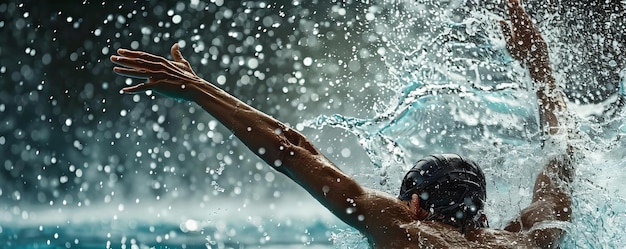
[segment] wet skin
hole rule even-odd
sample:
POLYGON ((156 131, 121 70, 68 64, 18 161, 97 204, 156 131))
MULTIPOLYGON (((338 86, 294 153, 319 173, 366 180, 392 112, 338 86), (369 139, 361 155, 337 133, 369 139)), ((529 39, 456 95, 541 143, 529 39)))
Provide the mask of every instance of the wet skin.
MULTIPOLYGON (((300 185, 341 220, 363 233, 374 248, 546 248, 557 247, 563 231, 556 228, 532 228, 539 223, 570 220, 571 201, 568 190, 564 187, 573 179, 570 158, 573 153, 571 149, 563 152, 564 157, 552 159, 542 170, 536 180, 531 204, 521 212, 520 216, 502 230, 481 228, 469 228, 463 233, 457 228, 439 222, 423 220, 428 216, 428 211, 419 209, 419 198, 415 194, 410 202, 404 202, 389 194, 364 187, 340 170, 313 145, 306 137, 277 120, 257 110, 197 76, 180 52, 178 45, 174 44, 171 50, 172 60, 143 52, 120 49, 117 55, 111 56, 111 61, 119 66, 114 68, 115 72, 124 76, 147 79, 146 83, 130 86, 122 90, 127 93, 136 93, 150 90, 171 97, 195 102, 229 129, 249 148, 268 164, 300 185)), ((547 136, 565 132, 560 129, 559 116, 566 106, 560 91, 556 87, 549 63, 547 46, 518 1, 508 0, 510 24, 502 20, 501 24, 510 54, 527 68, 536 85, 541 126, 547 136)))

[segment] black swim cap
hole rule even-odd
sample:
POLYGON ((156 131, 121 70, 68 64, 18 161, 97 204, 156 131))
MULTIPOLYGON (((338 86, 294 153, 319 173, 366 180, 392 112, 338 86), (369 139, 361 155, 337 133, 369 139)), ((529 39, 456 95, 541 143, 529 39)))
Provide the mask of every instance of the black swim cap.
POLYGON ((426 219, 440 221, 458 227, 464 228, 467 223, 472 223, 477 227, 487 227, 486 219, 482 213, 486 196, 486 181, 483 173, 476 163, 455 154, 437 154, 419 160, 405 176, 403 180, 398 198, 405 201, 410 201, 413 194, 418 194, 420 201, 420 208, 430 211, 431 215, 426 219))

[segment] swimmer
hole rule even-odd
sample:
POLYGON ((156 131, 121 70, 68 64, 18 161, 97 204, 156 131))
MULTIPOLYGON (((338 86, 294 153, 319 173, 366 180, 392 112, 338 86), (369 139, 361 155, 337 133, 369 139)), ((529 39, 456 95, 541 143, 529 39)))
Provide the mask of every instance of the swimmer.
MULTIPOLYGON (((111 56, 111 61, 119 66, 114 68, 114 72, 127 77, 144 78, 148 82, 124 88, 124 93, 136 93, 149 90, 171 97, 195 102, 229 129, 250 149, 274 169, 284 174, 308 191, 311 195, 340 219, 363 233, 373 248, 484 248, 498 247, 509 248, 556 248, 564 231, 555 226, 550 226, 549 222, 569 222, 571 215, 571 200, 566 187, 572 177, 570 162, 571 150, 563 152, 564 157, 551 160, 542 170, 537 177, 530 206, 522 210, 520 216, 502 229, 490 229, 483 209, 486 196, 485 177, 480 168, 472 161, 455 154, 432 155, 418 161, 404 177, 399 196, 364 187, 345 174, 326 157, 302 134, 277 120, 257 110, 210 83, 198 77, 180 51, 178 45, 174 44, 171 49, 172 60, 143 52, 118 49, 118 55, 111 56)), ((557 89, 549 63, 547 47, 531 20, 517 0, 508 0, 508 11, 510 22, 500 21, 509 53, 527 67, 536 86, 541 127, 547 137, 565 132, 560 127, 559 116, 566 108, 561 92, 557 89)))

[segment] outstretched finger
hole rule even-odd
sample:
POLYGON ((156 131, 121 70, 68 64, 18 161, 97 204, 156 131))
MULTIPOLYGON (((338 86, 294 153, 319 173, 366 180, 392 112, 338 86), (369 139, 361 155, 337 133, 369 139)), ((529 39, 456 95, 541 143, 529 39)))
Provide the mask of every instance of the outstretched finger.
POLYGON ((521 8, 520 4, 518 0, 507 0, 507 6, 509 18, 513 21, 518 18, 519 14, 519 11, 521 8))
POLYGON ((110 57, 111 62, 118 65, 131 68, 142 69, 157 69, 163 66, 162 65, 162 64, 153 61, 141 59, 142 58, 132 58, 124 56, 118 56, 114 55, 110 57))
POLYGON ((149 71, 143 70, 132 69, 121 67, 114 67, 113 71, 117 74, 123 76, 133 78, 146 79, 151 77, 152 72, 147 72, 149 71))
POLYGON ((140 83, 140 84, 128 87, 123 88, 122 91, 125 93, 134 93, 143 92, 151 89, 150 85, 146 83, 140 83))
POLYGON ((518 0, 509 0, 507 5, 509 10, 509 17, 513 26, 514 31, 515 30, 528 29, 532 28, 532 21, 528 15, 520 4, 518 0))
POLYGON ((512 16, 514 14, 513 12, 520 4, 518 0, 506 0, 506 4, 509 12, 509 16, 512 16))
POLYGON ((137 58, 142 59, 146 61, 159 62, 165 62, 168 60, 160 56, 154 55, 146 52, 129 50, 120 48, 117 51, 118 54, 123 56, 124 57, 133 58, 137 58))

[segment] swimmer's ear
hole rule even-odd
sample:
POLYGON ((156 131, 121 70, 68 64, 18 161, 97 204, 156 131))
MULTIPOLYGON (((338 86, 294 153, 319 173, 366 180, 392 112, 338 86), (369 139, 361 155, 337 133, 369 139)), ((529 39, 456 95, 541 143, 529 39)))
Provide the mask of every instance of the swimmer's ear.
POLYGON ((419 214, 420 205, 419 196, 415 193, 413 193, 411 197, 412 197, 411 199, 412 205, 414 202, 414 210, 412 210, 416 215, 419 214))

